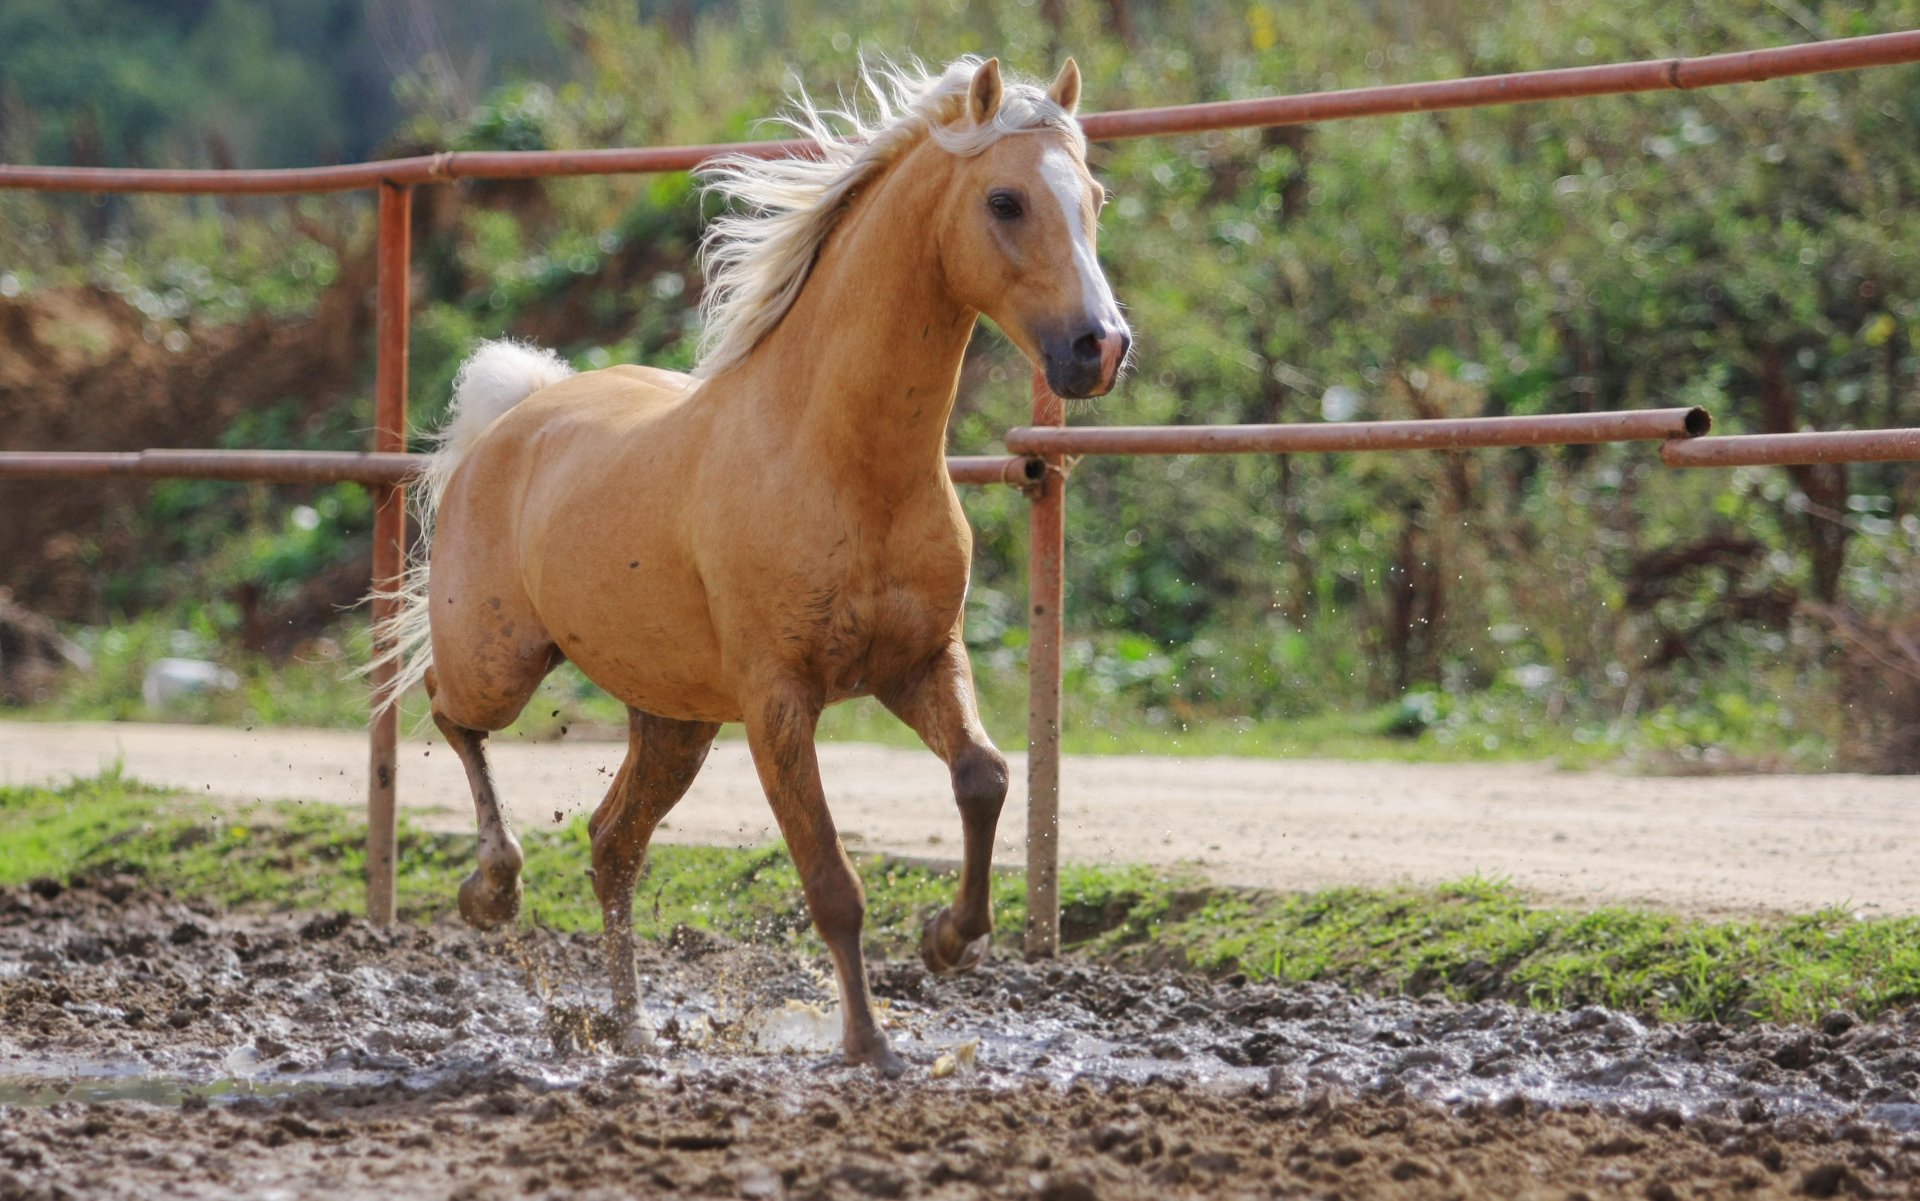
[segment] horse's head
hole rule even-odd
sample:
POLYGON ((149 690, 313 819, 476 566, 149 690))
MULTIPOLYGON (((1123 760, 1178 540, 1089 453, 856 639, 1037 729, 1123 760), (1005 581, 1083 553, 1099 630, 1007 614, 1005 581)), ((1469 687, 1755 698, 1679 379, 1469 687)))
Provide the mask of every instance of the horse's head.
MULTIPOLYGON (((956 157, 952 182, 936 219, 942 267, 957 299, 990 317, 1044 374, 1051 389, 1062 397, 1102 396, 1114 386, 1130 345, 1130 336, 1096 256, 1097 216, 1106 195, 1088 171, 1081 136, 1057 120, 993 140, 980 152, 956 157)), ((953 127, 991 131, 1009 98, 996 59, 977 68, 953 127)), ((1070 120, 1078 104, 1081 82, 1077 66, 1070 58, 1045 94, 1070 120)))

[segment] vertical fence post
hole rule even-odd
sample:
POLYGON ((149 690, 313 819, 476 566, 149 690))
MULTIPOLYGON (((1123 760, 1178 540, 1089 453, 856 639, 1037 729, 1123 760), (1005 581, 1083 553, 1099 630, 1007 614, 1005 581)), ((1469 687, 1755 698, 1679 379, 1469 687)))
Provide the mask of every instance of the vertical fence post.
MULTIPOLYGON (((1059 756, 1062 692, 1064 509, 1066 476, 1061 458, 1048 457, 1047 468, 1031 495, 1029 559, 1029 664, 1027 906, 1026 953, 1029 959, 1056 956, 1059 946, 1058 835, 1059 756)), ((1034 425, 1064 425, 1064 404, 1049 388, 1041 371, 1034 371, 1032 387, 1032 420, 1034 425)))
MULTIPOLYGON (((411 189, 385 181, 379 186, 376 301, 377 345, 373 450, 380 453, 406 450, 411 189)), ((395 917, 397 818, 396 806, 399 712, 397 704, 372 718, 366 854, 366 913, 375 925, 388 925, 395 917)), ((372 618, 377 628, 396 606, 379 595, 397 590, 403 582, 406 547, 405 485, 374 487, 373 588, 372 618)), ((397 669, 390 666, 373 672, 369 682, 377 692, 392 679, 397 669)), ((376 638, 373 652, 378 655, 386 646, 376 638)))

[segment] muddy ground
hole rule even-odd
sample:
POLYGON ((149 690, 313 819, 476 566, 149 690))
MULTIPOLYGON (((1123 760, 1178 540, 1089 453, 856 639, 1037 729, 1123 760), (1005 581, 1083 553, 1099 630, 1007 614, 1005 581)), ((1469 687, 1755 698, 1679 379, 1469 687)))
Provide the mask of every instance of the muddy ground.
POLYGON ((1632 1197, 1920 1195, 1920 1009, 1863 1023, 1838 1013, 1811 1029, 1662 1025, 1599 1009, 1550 1014, 1171 975, 1130 975, 1090 965, 995 963, 969 978, 929 979, 916 964, 883 964, 875 981, 910 1075, 893 1083, 836 1063, 830 989, 817 964, 787 952, 725 943, 691 931, 642 953, 657 1048, 639 1055, 603 1043, 594 940, 539 932, 485 939, 450 924, 382 932, 346 917, 220 915, 108 878, 65 890, 50 883, 0 893, 0 1197, 608 1196, 1157 1198, 1177 1196, 1632 1197))

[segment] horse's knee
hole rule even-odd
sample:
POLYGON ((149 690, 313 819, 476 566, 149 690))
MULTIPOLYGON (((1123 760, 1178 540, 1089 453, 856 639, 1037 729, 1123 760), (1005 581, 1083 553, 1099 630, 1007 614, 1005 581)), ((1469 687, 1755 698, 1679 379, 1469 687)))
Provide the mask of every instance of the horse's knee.
MULTIPOLYGON (((649 832, 636 828, 635 816, 626 803, 615 804, 611 799, 596 810, 589 820, 590 861, 595 894, 603 907, 630 898, 646 854, 649 832)), ((632 797, 624 795, 619 798, 621 802, 630 802, 632 797)))
POLYGON ((1009 787, 1008 765, 1005 757, 989 744, 979 743, 971 746, 954 760, 952 777, 956 801, 966 818, 997 821, 1009 787))
POLYGON ((863 927, 866 913, 866 900, 861 882, 848 864, 844 869, 821 873, 821 877, 807 881, 806 896, 810 915, 821 937, 830 941, 837 937, 850 936, 857 939, 863 927))
POLYGON ((643 854, 625 855, 603 855, 600 846, 596 843, 592 860, 593 866, 591 880, 597 901, 610 922, 614 914, 624 914, 630 912, 643 854))
POLYGON ((624 861, 631 857, 629 849, 624 844, 627 840, 623 836, 626 832, 617 815, 609 815, 607 806, 601 806, 589 819, 590 861, 595 874, 596 887, 611 874, 618 874, 624 861))

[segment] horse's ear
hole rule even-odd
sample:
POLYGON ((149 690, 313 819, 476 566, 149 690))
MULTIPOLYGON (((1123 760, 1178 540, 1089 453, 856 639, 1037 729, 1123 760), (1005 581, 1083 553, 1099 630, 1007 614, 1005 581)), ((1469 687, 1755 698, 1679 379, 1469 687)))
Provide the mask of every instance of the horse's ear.
POLYGON ((1048 90, 1048 95, 1070 116, 1076 113, 1081 93, 1082 80, 1080 71, 1074 58, 1068 56, 1048 90))
POLYGON ((975 125, 983 125, 991 121, 996 115, 1002 101, 1003 85, 998 58, 988 58, 977 70, 969 87, 967 112, 975 125))

